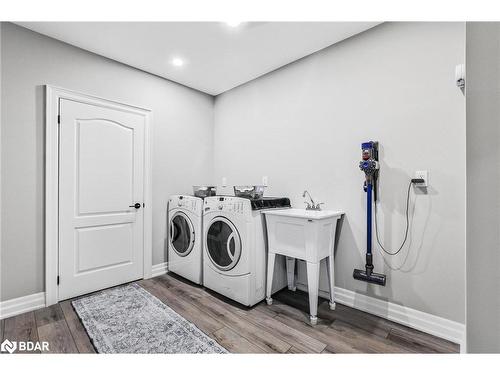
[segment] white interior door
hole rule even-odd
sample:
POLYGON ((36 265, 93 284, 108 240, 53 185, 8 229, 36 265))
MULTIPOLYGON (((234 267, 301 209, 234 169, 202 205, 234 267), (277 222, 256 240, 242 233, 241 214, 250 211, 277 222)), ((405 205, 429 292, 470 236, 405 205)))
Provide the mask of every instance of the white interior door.
POLYGON ((122 109, 113 108, 64 99, 60 99, 59 203, 59 300, 65 299, 141 278, 143 274, 144 251, 143 247, 144 225, 143 205, 144 199, 144 143, 145 117, 122 109), (137 203, 141 208, 130 207, 137 203))

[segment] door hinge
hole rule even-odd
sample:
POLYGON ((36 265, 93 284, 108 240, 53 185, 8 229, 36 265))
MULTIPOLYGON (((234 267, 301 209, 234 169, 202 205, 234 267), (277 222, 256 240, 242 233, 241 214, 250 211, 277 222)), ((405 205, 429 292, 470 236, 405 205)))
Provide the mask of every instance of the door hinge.
POLYGON ((57 285, 61 284, 60 283, 60 276, 57 276, 57 285))
POLYGON ((60 124, 60 115, 58 115, 57 120, 58 124, 60 124))

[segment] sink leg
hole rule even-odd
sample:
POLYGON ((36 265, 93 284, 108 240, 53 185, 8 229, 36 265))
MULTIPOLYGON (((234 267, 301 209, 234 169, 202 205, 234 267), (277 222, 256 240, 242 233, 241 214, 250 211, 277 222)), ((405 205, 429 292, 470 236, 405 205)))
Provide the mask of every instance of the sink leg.
POLYGON ((272 305, 272 300, 271 296, 272 292, 273 277, 275 262, 276 254, 271 252, 268 252, 267 272, 266 293, 266 301, 268 305, 272 305))
POLYGON ((335 299, 334 278, 334 259, 333 254, 326 258, 326 264, 329 286, 329 292, 330 300, 329 302, 330 310, 335 310, 335 299))
POLYGON ((310 319, 311 325, 315 325, 317 322, 318 297, 319 285, 319 277, 320 263, 313 263, 307 262, 307 273, 308 291, 309 297, 310 319))
POLYGON ((296 291, 295 278, 295 269, 296 259, 292 257, 286 257, 287 280, 288 284, 288 290, 295 291, 296 291))

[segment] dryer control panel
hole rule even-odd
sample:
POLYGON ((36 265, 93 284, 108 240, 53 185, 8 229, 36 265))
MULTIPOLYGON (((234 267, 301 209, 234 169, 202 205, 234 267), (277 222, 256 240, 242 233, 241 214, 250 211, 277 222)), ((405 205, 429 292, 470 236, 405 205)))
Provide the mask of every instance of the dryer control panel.
POLYGON ((213 197, 208 197, 204 199, 204 206, 203 213, 218 211, 223 212, 230 212, 242 214, 248 214, 251 210, 250 201, 244 198, 229 196, 215 196, 213 197))

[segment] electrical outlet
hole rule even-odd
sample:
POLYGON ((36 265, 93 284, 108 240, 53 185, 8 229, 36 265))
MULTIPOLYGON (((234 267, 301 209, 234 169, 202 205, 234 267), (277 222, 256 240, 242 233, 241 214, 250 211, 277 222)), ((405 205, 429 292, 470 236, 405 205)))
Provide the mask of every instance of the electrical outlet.
POLYGON ((426 170, 422 170, 424 171, 416 171, 415 174, 415 178, 423 179, 425 181, 422 183, 416 183, 415 186, 420 187, 428 187, 428 171, 426 170))
POLYGON ((268 176, 263 176, 262 179, 262 185, 267 187, 268 185, 268 176))
POLYGON ((227 185, 227 179, 226 177, 222 177, 222 187, 226 187, 227 185))

